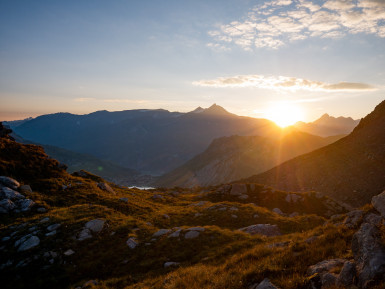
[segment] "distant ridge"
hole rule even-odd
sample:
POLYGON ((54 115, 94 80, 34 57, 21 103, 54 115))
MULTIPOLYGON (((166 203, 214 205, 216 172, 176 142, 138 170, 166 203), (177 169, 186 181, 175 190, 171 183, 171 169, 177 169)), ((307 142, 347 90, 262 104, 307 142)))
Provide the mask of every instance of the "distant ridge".
POLYGON ((374 108, 374 111, 361 120, 359 124, 351 134, 335 143, 310 153, 298 157, 284 163, 264 173, 249 178, 242 181, 263 183, 280 189, 296 191, 316 190, 340 200, 349 203, 354 206, 358 206, 370 202, 372 196, 379 194, 385 189, 385 100, 374 108))

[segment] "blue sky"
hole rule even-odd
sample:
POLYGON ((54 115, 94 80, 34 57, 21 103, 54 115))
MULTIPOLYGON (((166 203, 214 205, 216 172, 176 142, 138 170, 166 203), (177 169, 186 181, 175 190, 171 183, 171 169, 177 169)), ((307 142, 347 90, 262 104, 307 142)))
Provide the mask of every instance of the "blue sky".
POLYGON ((207 107, 216 102, 235 114, 266 118, 266 111, 280 104, 288 107, 299 106, 303 110, 302 120, 312 121, 324 113, 360 118, 370 112, 385 97, 385 2, 381 0, 340 0, 318 1, 286 0, 258 1, 239 0, 133 1, 0 1, 0 119, 15 119, 62 111, 82 114, 104 109, 117 110, 144 108, 162 108, 174 111, 189 111, 198 106, 207 107))

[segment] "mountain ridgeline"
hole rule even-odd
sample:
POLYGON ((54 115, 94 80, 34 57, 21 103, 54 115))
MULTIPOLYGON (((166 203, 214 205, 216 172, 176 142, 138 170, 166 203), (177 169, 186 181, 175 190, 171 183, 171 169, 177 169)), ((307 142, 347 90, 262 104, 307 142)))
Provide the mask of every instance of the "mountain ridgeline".
POLYGON ((23 138, 41 144, 55 146, 76 152, 89 154, 98 158, 112 162, 124 167, 134 169, 142 173, 157 175, 165 173, 181 165, 206 149, 212 140, 219 137, 235 135, 259 135, 263 136, 280 133, 280 129, 273 122, 263 119, 237 116, 228 112, 216 104, 207 109, 199 108, 189 113, 170 112, 166 110, 135 110, 115 112, 100 111, 85 115, 77 115, 66 113, 60 113, 40 116, 35 119, 25 122, 14 128, 15 132, 23 138))
POLYGON ((192 159, 182 166, 162 176, 155 181, 154 185, 170 187, 176 186, 185 187, 217 185, 243 178, 259 173, 263 172, 285 161, 297 156, 314 150, 337 141, 337 140, 344 136, 336 136, 324 138, 306 133, 300 132, 292 128, 282 131, 281 135, 272 138, 259 136, 238 136, 224 137, 214 140, 206 150, 192 159))
POLYGON ((266 172, 250 177, 246 181, 258 182, 273 186, 279 189, 294 191, 305 191, 314 190, 318 191, 355 206, 361 205, 369 202, 371 197, 383 191, 385 186, 385 100, 374 109, 374 111, 361 120, 359 124, 350 135, 332 144, 307 154, 299 156, 280 165, 266 172))

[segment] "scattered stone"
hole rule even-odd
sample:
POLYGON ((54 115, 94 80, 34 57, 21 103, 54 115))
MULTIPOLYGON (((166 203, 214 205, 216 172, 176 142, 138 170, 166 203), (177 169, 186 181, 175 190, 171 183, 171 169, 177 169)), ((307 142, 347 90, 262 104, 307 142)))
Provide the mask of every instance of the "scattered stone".
POLYGON ((209 202, 205 201, 199 201, 201 202, 191 204, 188 206, 196 206, 200 207, 205 205, 205 204, 209 202))
POLYGON ((99 219, 95 219, 90 221, 85 224, 85 228, 91 230, 93 232, 97 233, 101 231, 102 231, 103 228, 105 223, 105 220, 99 219))
POLYGON ((102 190, 109 192, 111 194, 116 195, 116 194, 112 188, 106 183, 98 183, 97 186, 99 188, 102 190))
POLYGON ((126 242, 127 246, 131 249, 133 249, 137 247, 138 243, 137 239, 133 237, 130 237, 126 242))
POLYGON ((307 274, 310 276, 317 273, 323 273, 328 272, 335 268, 340 267, 347 261, 344 259, 328 259, 330 260, 325 260, 318 263, 309 267, 307 271, 307 274))
POLYGON ((158 231, 154 233, 152 237, 159 237, 168 233, 172 230, 169 229, 162 229, 158 230, 158 231))
POLYGON ((346 218, 343 223, 346 227, 352 229, 357 227, 362 219, 364 212, 361 210, 355 210, 348 213, 346 218))
POLYGON ((18 249, 18 251, 25 251, 37 246, 40 244, 40 239, 36 236, 31 236, 27 238, 22 242, 21 243, 18 249))
POLYGON ((162 218, 169 219, 170 219, 170 216, 166 214, 161 215, 164 217, 162 218))
POLYGON ((38 222, 42 223, 45 223, 49 221, 51 219, 48 217, 46 217, 42 219, 38 222))
POLYGON ((241 231, 249 234, 252 235, 260 234, 261 235, 268 236, 268 237, 281 235, 281 233, 277 225, 263 224, 256 224, 250 226, 239 229, 241 231))
POLYGON ((371 203, 376 210, 380 213, 383 218, 385 218, 385 191, 380 194, 372 198, 371 203))
POLYGON ((205 231, 205 228, 201 227, 191 227, 186 230, 190 231, 194 231, 203 232, 205 231))
POLYGON ((321 273, 321 278, 322 288, 329 288, 335 286, 337 281, 337 275, 329 272, 326 273, 322 274, 321 273))
POLYGON ((16 190, 20 187, 20 183, 14 179, 9 177, 4 176, 0 176, 0 184, 1 184, 6 187, 8 187, 14 190, 16 190))
POLYGON ((302 201, 303 199, 303 197, 299 195, 295 194, 288 194, 285 199, 287 201, 285 202, 293 203, 297 203, 298 201, 302 201))
POLYGON ((64 252, 65 257, 66 256, 70 256, 74 254, 75 253, 72 249, 68 249, 68 250, 64 252))
POLYGON ((39 213, 46 213, 47 211, 48 210, 44 207, 39 207, 39 209, 38 207, 36 211, 39 213))
POLYGON ((31 193, 33 192, 30 186, 28 185, 24 185, 20 186, 20 191, 26 193, 31 193))
POLYGON ((230 195, 238 196, 241 195, 247 194, 247 186, 244 184, 233 184, 231 187, 230 195))
POLYGON ((276 208, 272 209, 272 211, 273 212, 282 216, 284 216, 284 214, 279 208, 276 208))
POLYGON ((158 194, 156 194, 151 197, 151 198, 155 200, 159 200, 164 199, 164 197, 158 194))
POLYGON ((51 236, 56 235, 57 231, 55 230, 53 231, 52 231, 48 233, 47 233, 44 235, 48 237, 51 236))
POLYGON ((19 207, 22 212, 25 212, 30 210, 35 204, 35 202, 29 199, 21 199, 15 202, 15 203, 17 207, 19 207))
POLYGON ((84 228, 79 234, 77 239, 78 241, 82 241, 87 239, 92 238, 92 236, 90 230, 86 228, 84 228))
POLYGON ((268 278, 265 278, 261 283, 257 284, 251 286, 250 289, 278 289, 278 287, 277 287, 273 284, 272 284, 268 278))
POLYGON ((350 262, 351 261, 346 261, 337 279, 337 285, 343 287, 347 287, 353 284, 356 273, 356 269, 354 263, 350 262))
POLYGON ((53 231, 57 229, 62 225, 58 223, 55 224, 49 225, 47 228, 48 231, 53 231))
POLYGON ((299 213, 298 212, 294 212, 290 214, 289 217, 294 217, 299 216, 299 213))
POLYGON ((199 231, 189 231, 185 234, 184 238, 187 239, 192 239, 197 237, 201 234, 200 233, 199 231))
POLYGON ((290 241, 286 241, 284 242, 280 242, 267 245, 267 248, 282 248, 288 246, 290 243, 290 241))
POLYGON ((8 241, 12 238, 7 236, 5 237, 4 237, 0 240, 3 242, 4 242, 8 241))
POLYGON ((228 210, 233 211, 237 211, 240 210, 236 207, 232 207, 228 210))
POLYGON ((16 208, 16 206, 11 200, 7 199, 4 199, 0 201, 0 213, 8 213, 14 209, 16 208))
POLYGON ((369 213, 369 214, 365 216, 364 221, 367 223, 373 224, 373 225, 377 226, 381 225, 382 221, 383 220, 381 216, 371 213, 369 213))
POLYGON ((249 198, 249 196, 245 194, 243 195, 239 195, 238 198, 242 200, 245 200, 249 198))
POLYGON ((179 265, 181 263, 175 262, 165 262, 164 264, 164 268, 174 267, 179 265))
POLYGON ((27 230, 31 232, 36 230, 37 228, 37 226, 32 226, 34 227, 31 227, 27 230))
POLYGON ((373 282, 383 280, 385 275, 385 248, 382 243, 380 230, 375 225, 367 223, 363 223, 358 231, 354 235, 352 241, 352 250, 354 257, 358 274, 358 286, 361 288, 371 288, 373 282))
POLYGON ((312 236, 305 240, 306 243, 310 244, 316 241, 319 237, 317 236, 312 236))
POLYGON ((180 229, 178 229, 178 230, 169 235, 168 238, 175 238, 179 237, 182 230, 180 229))
POLYGON ((233 214, 230 216, 233 218, 238 218, 238 216, 233 214))
POLYGON ((198 217, 204 215, 201 213, 197 213, 193 216, 198 217))
POLYGON ((90 280, 86 282, 85 282, 82 287, 83 288, 91 287, 96 286, 99 284, 96 280, 90 280))
POLYGON ((128 203, 128 198, 124 197, 119 199, 119 200, 123 202, 128 203))
POLYGON ((259 218, 259 215, 258 214, 254 214, 253 217, 254 218, 259 218))

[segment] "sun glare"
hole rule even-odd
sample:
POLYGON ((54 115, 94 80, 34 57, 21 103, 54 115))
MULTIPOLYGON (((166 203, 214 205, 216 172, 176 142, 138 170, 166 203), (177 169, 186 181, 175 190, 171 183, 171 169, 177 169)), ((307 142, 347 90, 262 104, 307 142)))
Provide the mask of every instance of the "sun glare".
POLYGON ((283 128, 292 125, 298 121, 302 120, 304 114, 302 109, 298 106, 292 104, 284 103, 277 103, 279 104, 275 104, 267 109, 265 113, 265 118, 271 120, 281 127, 283 128))

